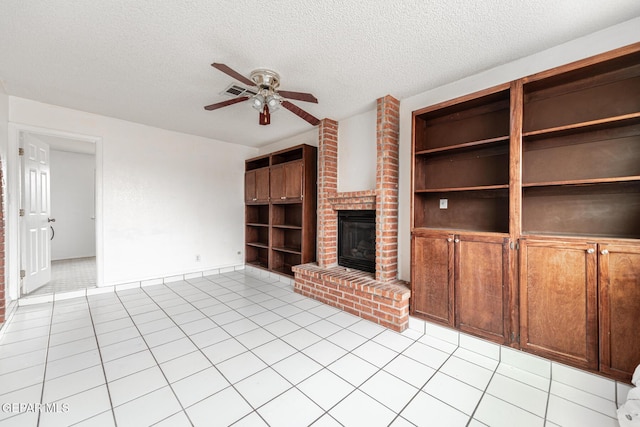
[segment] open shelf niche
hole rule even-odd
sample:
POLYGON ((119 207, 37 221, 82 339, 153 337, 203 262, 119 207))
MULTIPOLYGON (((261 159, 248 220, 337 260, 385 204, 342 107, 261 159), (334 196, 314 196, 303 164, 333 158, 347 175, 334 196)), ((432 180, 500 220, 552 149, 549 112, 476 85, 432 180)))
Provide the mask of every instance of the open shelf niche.
POLYGON ((508 85, 476 97, 436 106, 414 113, 414 228, 448 229, 508 233, 509 185, 509 104, 510 95, 508 85))
POLYGON ((544 74, 524 79, 523 92, 522 215, 522 233, 532 235, 556 235, 640 239, 640 51, 629 54, 548 76, 544 74))

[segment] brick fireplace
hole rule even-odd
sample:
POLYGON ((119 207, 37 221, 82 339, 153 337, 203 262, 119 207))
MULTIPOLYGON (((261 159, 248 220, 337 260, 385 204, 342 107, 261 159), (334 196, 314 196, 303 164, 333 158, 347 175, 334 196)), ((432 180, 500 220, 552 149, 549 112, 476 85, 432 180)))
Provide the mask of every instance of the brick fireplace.
POLYGON ((337 192, 338 153, 338 122, 324 118, 319 127, 318 170, 317 251, 317 263, 304 264, 293 268, 295 276, 295 288, 297 292, 397 331, 402 331, 408 327, 410 292, 405 282, 397 280, 398 184, 399 162, 398 151, 399 101, 388 95, 377 100, 376 148, 377 152, 376 179, 376 189, 354 192, 337 192), (376 215, 375 230, 375 274, 338 266, 338 211, 374 210, 376 215))

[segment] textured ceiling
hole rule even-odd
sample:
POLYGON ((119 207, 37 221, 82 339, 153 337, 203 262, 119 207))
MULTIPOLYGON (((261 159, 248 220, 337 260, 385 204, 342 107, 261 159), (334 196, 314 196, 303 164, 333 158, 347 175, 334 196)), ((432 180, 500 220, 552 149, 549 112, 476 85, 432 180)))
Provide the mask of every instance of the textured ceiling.
POLYGON ((168 129, 250 146, 259 146, 310 130, 311 125, 284 109, 273 114, 271 126, 258 126, 258 114, 247 102, 208 112, 202 106, 229 99, 219 93, 235 80, 209 66, 213 62, 225 63, 246 76, 255 68, 270 67, 281 74, 281 89, 314 93, 320 103, 316 105, 299 101, 295 103, 317 117, 340 120, 373 108, 375 99, 388 93, 401 99, 639 16, 640 0, 379 0, 357 1, 331 0, 277 0, 270 2, 247 0, 85 0, 81 1, 39 0, 0 0, 0 80, 7 94, 168 129))

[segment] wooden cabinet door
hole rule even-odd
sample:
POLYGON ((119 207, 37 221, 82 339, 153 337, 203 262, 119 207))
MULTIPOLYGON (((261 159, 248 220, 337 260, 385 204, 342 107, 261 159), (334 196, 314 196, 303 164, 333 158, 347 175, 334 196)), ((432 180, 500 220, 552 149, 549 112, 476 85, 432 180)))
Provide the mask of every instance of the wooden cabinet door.
POLYGON ((287 163, 284 168, 285 172, 285 197, 288 199, 301 199, 303 194, 303 170, 304 172, 303 161, 298 161, 287 163))
POLYGON ((282 200, 286 197, 285 192, 285 172, 284 165, 281 164, 270 167, 270 196, 272 201, 277 202, 278 200, 282 200))
POLYGON ((270 186, 270 174, 268 168, 263 168, 255 171, 255 178, 256 182, 255 187, 255 193, 257 201, 264 203, 269 201, 270 186))
POLYGON ((245 202, 249 203, 257 201, 256 194, 256 176, 255 171, 246 171, 245 174, 245 202))
POLYGON ((271 184, 270 193, 271 199, 275 202, 289 200, 301 200, 303 192, 303 181, 304 163, 301 161, 294 161, 273 166, 271 166, 270 179, 271 184))
POLYGON ((511 329, 510 324, 510 290, 509 269, 510 255, 508 238, 488 236, 455 236, 455 273, 454 277, 455 293, 455 326, 461 330, 503 344, 509 343, 511 329))
POLYGON ((453 284, 454 236, 444 233, 439 235, 421 236, 413 236, 412 247, 411 289, 412 293, 410 310, 414 314, 450 326, 454 326, 454 288, 453 284))
POLYGON ((245 172, 245 201, 248 203, 261 203, 268 202, 269 198, 269 168, 263 168, 245 172))
POLYGON ((520 259, 520 307, 521 349, 587 369, 598 369, 597 284, 597 258, 596 245, 587 243, 550 241, 528 241, 524 238, 521 242, 520 259))
POLYGON ((640 362, 640 245, 620 245, 600 244, 599 249, 599 281, 600 347, 600 371, 626 381, 630 381, 634 370, 640 362))

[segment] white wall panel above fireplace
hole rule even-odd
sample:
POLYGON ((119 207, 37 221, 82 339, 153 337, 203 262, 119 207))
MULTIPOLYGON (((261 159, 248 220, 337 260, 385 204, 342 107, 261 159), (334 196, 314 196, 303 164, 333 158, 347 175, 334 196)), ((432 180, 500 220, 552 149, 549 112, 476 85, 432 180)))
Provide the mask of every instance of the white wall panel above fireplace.
POLYGON ((374 109, 339 122, 338 131, 338 174, 338 192, 346 192, 370 190, 375 189, 376 181, 376 110, 374 109))

